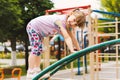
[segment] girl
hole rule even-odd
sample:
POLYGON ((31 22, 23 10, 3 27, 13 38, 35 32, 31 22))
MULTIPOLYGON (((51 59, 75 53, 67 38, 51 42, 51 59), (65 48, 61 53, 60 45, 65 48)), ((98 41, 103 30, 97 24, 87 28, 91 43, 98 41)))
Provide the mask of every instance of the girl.
POLYGON ((69 15, 63 14, 65 15, 47 15, 38 17, 34 19, 29 22, 26 29, 28 34, 31 47, 31 53, 30 53, 28 61, 29 61, 29 67, 27 73, 27 78, 32 78, 37 74, 40 72, 40 55, 42 52, 42 48, 43 50, 42 46, 43 38, 49 36, 49 35, 53 35, 57 33, 62 34, 64 38, 67 45, 71 53, 75 52, 74 51, 74 46, 77 50, 81 50, 80 49, 79 45, 75 37, 75 29, 76 27, 83 28, 84 28, 85 22, 85 17, 84 13, 79 10, 80 9, 77 9, 73 10, 69 15))

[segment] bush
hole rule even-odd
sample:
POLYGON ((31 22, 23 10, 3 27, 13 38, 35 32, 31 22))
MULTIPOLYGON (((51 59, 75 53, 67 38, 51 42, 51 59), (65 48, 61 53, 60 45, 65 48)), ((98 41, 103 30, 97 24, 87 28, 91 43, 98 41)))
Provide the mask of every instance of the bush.
MULTIPOLYGON (((4 52, 3 52, 1 53, 0 54, 0 59, 11 59, 11 53, 4 54, 4 52)), ((16 55, 17 59, 21 59, 25 58, 25 53, 23 52, 19 52, 15 54, 18 54, 16 55)))
POLYGON ((11 59, 11 57, 10 53, 6 54, 5 55, 2 51, 2 53, 0 53, 0 58, 3 59, 11 59))
POLYGON ((20 52, 18 53, 17 54, 17 59, 21 59, 25 58, 25 53, 24 52, 20 52))

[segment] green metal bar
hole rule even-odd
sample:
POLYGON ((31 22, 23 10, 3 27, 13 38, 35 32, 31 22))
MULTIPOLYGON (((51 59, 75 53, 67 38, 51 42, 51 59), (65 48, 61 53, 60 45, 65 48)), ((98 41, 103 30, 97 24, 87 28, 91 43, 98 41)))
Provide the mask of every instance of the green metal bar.
MULTIPOLYGON (((80 57, 78 56, 75 57, 77 58, 73 58, 68 60, 62 64, 58 66, 53 70, 50 72, 50 76, 54 75, 56 72, 66 65, 75 60, 80 57)), ((45 78, 45 80, 48 80, 48 78, 45 78)), ((44 79, 43 78, 43 80, 44 80, 44 79)))
MULTIPOLYGON (((77 57, 72 59, 71 59, 58 66, 56 68, 50 72, 50 76, 52 76, 54 74, 60 69, 71 62, 77 58, 79 57, 77 57)), ((48 80, 48 78, 45 78, 45 80, 48 80)))
MULTIPOLYGON (((51 76, 55 73, 60 69, 71 62, 75 60, 75 58, 74 58, 67 60, 67 61, 60 65, 50 72, 50 76, 51 76)), ((78 58, 77 56, 76 58, 78 58)))
MULTIPOLYGON (((63 58, 60 60, 54 63, 43 70, 37 75, 33 78, 33 80, 37 80, 45 74, 49 72, 50 71, 51 71, 60 65, 69 60, 72 59, 77 59, 77 57, 81 57, 91 52, 101 48, 107 46, 120 43, 120 39, 115 39, 117 40, 112 40, 101 43, 93 46, 91 46, 81 50, 69 55, 64 58, 63 58)), ((71 61, 72 61, 73 60, 71 60, 71 61)))

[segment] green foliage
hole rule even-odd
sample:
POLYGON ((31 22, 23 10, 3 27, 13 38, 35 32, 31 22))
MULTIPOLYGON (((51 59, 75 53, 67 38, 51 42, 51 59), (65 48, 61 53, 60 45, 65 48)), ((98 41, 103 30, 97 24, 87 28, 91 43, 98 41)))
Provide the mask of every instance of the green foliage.
POLYGON ((32 0, 19 0, 20 5, 22 10, 22 13, 23 17, 22 15, 23 20, 28 20, 24 22, 27 22, 32 19, 41 15, 44 15, 45 14, 45 10, 50 9, 53 7, 53 3, 49 0, 34 0, 36 1, 32 0))
MULTIPOLYGON (((120 7, 120 1, 118 0, 101 0, 101 7, 102 5, 101 9, 105 11, 110 12, 120 13, 120 9, 119 11, 120 7)), ((115 16, 105 15, 105 17, 112 18, 116 17, 115 16)))
POLYGON ((13 36, 17 36, 17 29, 18 31, 21 27, 22 20, 20 18, 21 12, 20 8, 18 4, 18 0, 13 0, 15 1, 11 0, 0 0, 0 27, 2 30, 0 32, 1 34, 0 35, 4 36, 0 38, 2 39, 7 38, 8 38, 8 39, 12 37, 13 36))
POLYGON ((26 27, 29 21, 34 18, 44 14, 46 9, 51 9, 53 7, 53 3, 49 0, 19 0, 19 3, 21 10, 22 13, 21 18, 23 20, 23 24, 21 25, 25 26, 20 30, 20 33, 19 40, 21 40, 25 42, 25 40, 28 41, 28 38, 26 32, 26 27))
MULTIPOLYGON (((101 10, 109 12, 118 13, 120 13, 120 1, 118 0, 101 0, 101 10)), ((115 32, 115 28, 104 28, 100 30, 104 32, 107 33, 114 33, 115 32)), ((115 17, 117 16, 112 15, 104 14, 102 15, 106 18, 115 20, 115 17)), ((119 20, 120 20, 119 16, 118 19, 119 20)), ((120 31, 119 28, 118 30, 120 31)), ((119 25, 119 24, 118 23, 118 25, 119 25)))
POLYGON ((19 39, 23 38, 26 32, 25 28, 28 22, 32 19, 38 16, 43 15, 45 10, 47 9, 51 9, 53 7, 53 3, 49 0, 35 0, 37 1, 31 0, 0 0, 0 35, 1 37, 0 41, 4 42, 5 40, 15 37, 13 38, 19 39))
POLYGON ((25 57, 25 53, 24 52, 20 52, 18 53, 17 54, 17 59, 24 59, 25 57))
POLYGON ((53 7, 53 3, 49 0, 0 0, 0 35, 1 39, 0 37, 0 42, 5 42, 3 41, 9 40, 13 43, 11 43, 12 50, 15 50, 16 42, 15 44, 16 40, 19 40, 21 42, 25 42, 25 40, 29 41, 28 40, 26 32, 26 26, 28 22, 32 19, 36 17, 44 14, 46 9, 51 9, 53 7))
MULTIPOLYGON (((2 52, 1 54, 0 52, 0 59, 11 59, 11 53, 8 53, 6 54, 2 52)), ((20 52, 16 53, 17 55, 16 54, 17 58, 18 59, 24 59, 25 57, 25 56, 24 52, 20 52)))
POLYGON ((2 51, 2 53, 0 53, 0 59, 11 59, 11 54, 10 53, 6 54, 5 55, 2 51))

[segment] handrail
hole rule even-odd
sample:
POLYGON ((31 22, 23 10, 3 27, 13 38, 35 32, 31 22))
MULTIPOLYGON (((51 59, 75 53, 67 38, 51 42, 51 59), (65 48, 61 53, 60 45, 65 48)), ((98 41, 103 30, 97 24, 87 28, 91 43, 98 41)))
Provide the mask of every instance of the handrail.
POLYGON ((81 8, 86 9, 91 7, 91 5, 87 5, 85 6, 81 6, 68 8, 60 9, 50 10, 46 10, 46 13, 53 12, 59 12, 68 10, 77 8, 81 8))
POLYGON ((103 47, 116 44, 120 43, 120 39, 114 39, 116 40, 112 40, 97 44, 83 49, 79 51, 77 51, 74 53, 67 56, 56 62, 44 69, 37 75, 31 80, 37 80, 44 75, 50 71, 52 71, 50 74, 50 76, 54 74, 56 72, 63 66, 71 62, 79 57, 81 57, 91 52, 99 49, 103 47))
POLYGON ((99 13, 111 15, 115 16, 120 17, 120 14, 118 13, 113 12, 109 12, 97 10, 91 10, 94 12, 98 12, 99 13))

